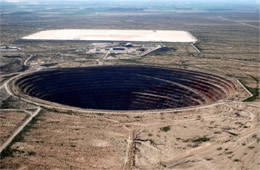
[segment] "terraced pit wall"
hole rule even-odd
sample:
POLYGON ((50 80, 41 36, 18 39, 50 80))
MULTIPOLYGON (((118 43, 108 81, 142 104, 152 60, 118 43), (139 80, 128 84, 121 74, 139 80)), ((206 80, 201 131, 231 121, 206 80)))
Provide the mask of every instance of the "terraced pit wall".
POLYGON ((130 65, 120 65, 118 66, 103 66, 97 67, 75 68, 52 69, 50 70, 37 72, 22 77, 15 81, 15 85, 25 96, 29 96, 61 104, 88 109, 117 110, 141 110, 164 109, 176 108, 210 104, 219 100, 228 98, 235 91, 235 86, 231 81, 219 76, 205 73, 198 72, 179 69, 171 69, 155 67, 130 65))

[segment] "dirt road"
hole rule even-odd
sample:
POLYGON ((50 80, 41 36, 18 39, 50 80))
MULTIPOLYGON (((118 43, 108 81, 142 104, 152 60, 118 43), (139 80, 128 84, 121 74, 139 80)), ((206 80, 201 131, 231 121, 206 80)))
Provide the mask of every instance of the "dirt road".
MULTIPOLYGON (((0 148, 0 153, 7 147, 10 145, 10 144, 14 139, 24 128, 25 127, 29 124, 34 117, 38 115, 38 114, 41 110, 41 109, 39 106, 36 111, 32 113, 30 113, 30 117, 23 122, 23 124, 14 131, 14 132, 7 140, 0 148)), ((26 113, 28 113, 27 110, 26 113)))

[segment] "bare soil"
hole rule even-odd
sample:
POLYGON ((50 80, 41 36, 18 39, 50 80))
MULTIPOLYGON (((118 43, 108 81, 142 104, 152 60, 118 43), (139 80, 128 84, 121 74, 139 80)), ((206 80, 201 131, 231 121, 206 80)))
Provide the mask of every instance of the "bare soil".
POLYGON ((259 103, 225 102, 227 103, 198 108, 191 111, 183 111, 164 113, 145 114, 133 115, 114 115, 67 113, 46 111, 40 116, 30 130, 23 135, 24 140, 16 143, 10 147, 13 151, 13 156, 1 159, 1 168, 8 169, 35 169, 39 168, 46 169, 67 169, 71 168, 78 169, 121 169, 129 167, 136 169, 228 169, 238 169, 243 166, 246 169, 257 169, 259 162, 258 162, 260 134, 258 128, 259 112, 254 112, 258 108, 259 103), (133 132, 132 142, 130 136, 133 132), (127 162, 132 162, 131 167, 127 162), (128 155, 129 150, 133 150, 128 155))
POLYGON ((27 117, 28 115, 26 113, 20 112, 8 111, 4 111, 0 110, 0 130, 1 128, 0 135, 0 145, 2 145, 10 135, 27 117))
MULTIPOLYGON (((23 138, 15 141, 8 149, 9 155, 0 158, 0 169, 124 169, 243 169, 258 170, 260 165, 259 158, 259 143, 260 139, 259 128, 259 82, 260 78, 259 71, 260 66, 259 53, 259 10, 207 11, 163 12, 157 11, 153 13, 143 11, 138 13, 104 12, 88 15, 59 15, 55 13, 42 13, 33 11, 28 14, 15 15, 15 11, 10 10, 1 15, 1 44, 14 45, 22 49, 15 51, 5 51, 0 53, 1 69, 1 99, 8 99, 9 95, 5 91, 3 84, 11 77, 10 73, 43 70, 52 68, 75 67, 83 67, 103 65, 136 64, 158 66, 170 68, 179 68, 217 74, 231 80, 237 87, 233 98, 211 105, 179 111, 173 110, 166 112, 158 110, 142 112, 117 112, 106 114, 96 111, 90 111, 83 113, 78 110, 64 112, 58 109, 49 109, 43 108, 44 112, 28 126, 26 131, 21 134, 23 138), (18 40, 25 36, 45 30, 66 29, 100 29, 165 30, 184 30, 190 32, 198 41, 195 45, 196 49, 189 43, 164 43, 171 50, 154 53, 138 58, 134 58, 107 60, 101 61, 105 54, 87 54, 86 51, 94 48, 95 44, 88 42, 55 41, 23 42, 18 40), (23 70, 24 62, 29 55, 34 55, 27 63, 29 70, 23 70), (238 80, 244 85, 245 89, 239 84, 238 80), (251 98, 245 88, 252 94, 251 98), (247 98, 246 102, 241 101, 247 98)), ((1 110, 1 131, 6 137, 23 117, 17 112, 6 117, 9 113, 1 110)), ((29 109, 34 107, 16 98, 14 104, 12 99, 8 106, 12 108, 29 109)), ((133 45, 155 47, 159 43, 136 43, 133 45)), ((111 44, 112 48, 121 44, 111 44)))

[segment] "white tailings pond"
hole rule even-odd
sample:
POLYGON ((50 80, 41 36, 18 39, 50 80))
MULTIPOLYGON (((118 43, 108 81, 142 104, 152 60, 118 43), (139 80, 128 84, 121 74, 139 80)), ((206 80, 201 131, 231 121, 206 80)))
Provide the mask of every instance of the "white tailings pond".
POLYGON ((188 32, 186 31, 161 30, 105 30, 83 29, 61 29, 59 30, 50 30, 42 31, 26 36, 21 39, 26 40, 72 40, 95 41, 129 41, 133 42, 137 41, 146 42, 189 42, 193 43, 198 40, 188 32))

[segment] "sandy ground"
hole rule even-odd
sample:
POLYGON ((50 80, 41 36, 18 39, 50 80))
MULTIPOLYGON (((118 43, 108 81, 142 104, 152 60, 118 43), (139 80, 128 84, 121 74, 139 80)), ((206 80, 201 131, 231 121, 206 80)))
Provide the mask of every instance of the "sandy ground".
POLYGON ((172 31, 166 30, 168 31, 158 30, 104 30, 70 29, 62 29, 60 30, 50 30, 38 32, 22 38, 22 39, 31 40, 78 40, 101 41, 130 41, 153 42, 197 42, 196 38, 192 36, 189 32, 183 31, 172 31))
POLYGON ((18 142, 11 146, 13 150, 13 156, 0 160, 3 169, 104 169, 112 169, 116 170, 129 169, 142 169, 146 170, 159 169, 226 169, 244 169, 257 170, 259 167, 259 148, 260 134, 258 129, 259 115, 259 103, 250 103, 234 102, 230 101, 219 105, 213 105, 210 107, 199 107, 191 111, 174 111, 170 113, 159 113, 134 115, 134 114, 111 115, 101 114, 85 114, 74 112, 67 113, 46 111, 40 115, 35 123, 29 131, 24 134, 24 141, 18 142))
POLYGON ((243 103, 231 102, 221 105, 217 105, 207 109, 196 109, 191 112, 181 112, 173 114, 162 114, 160 118, 152 121, 147 117, 142 118, 142 122, 133 124, 139 127, 136 138, 136 144, 135 165, 136 169, 192 169, 190 170, 199 169, 248 169, 257 170, 259 167, 259 146, 260 136, 258 123, 259 119, 259 111, 256 106, 260 104, 255 102, 255 106, 243 103), (164 127, 169 127, 168 131, 162 129, 164 127))
POLYGON ((6 140, 19 125, 23 122, 28 115, 25 113, 21 112, 17 112, 3 111, 1 109, 0 114, 0 145, 2 145, 6 140))
POLYGON ((72 168, 79 169, 123 169, 126 153, 128 134, 129 136, 128 130, 124 128, 120 125, 104 119, 89 115, 66 114, 62 113, 45 112, 40 117, 30 131, 26 133, 26 138, 23 142, 19 142, 14 147, 18 149, 13 153, 15 157, 22 153, 22 157, 15 159, 11 157, 7 159, 13 161, 11 164, 0 161, 0 165, 6 165, 6 167, 0 167, 4 169, 15 169, 19 168, 32 169, 49 169, 53 168, 64 169, 68 169, 72 168))

